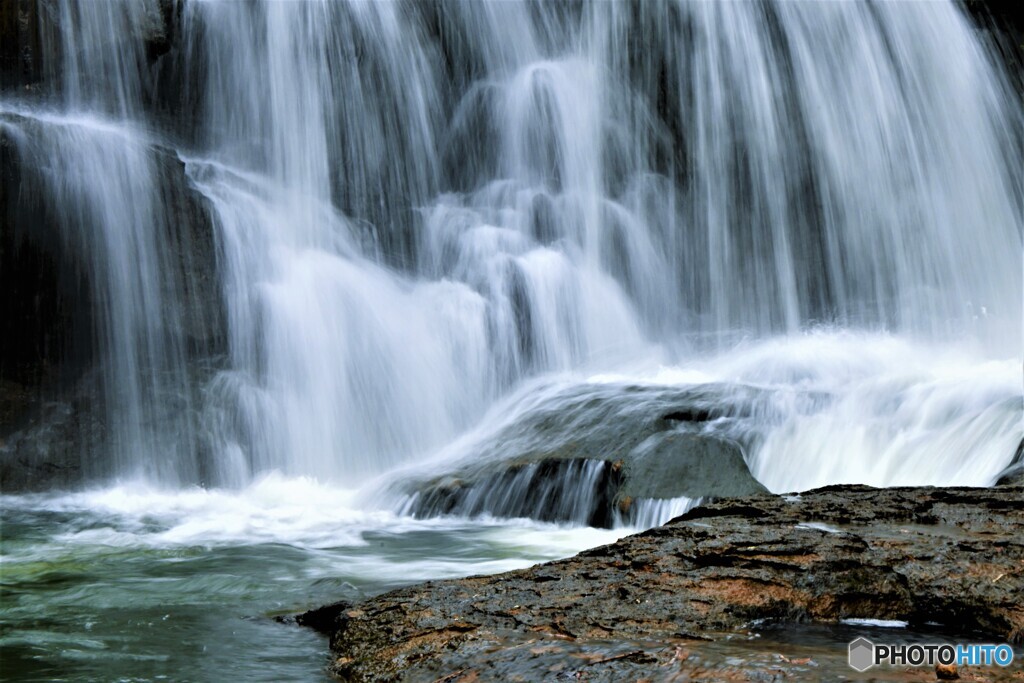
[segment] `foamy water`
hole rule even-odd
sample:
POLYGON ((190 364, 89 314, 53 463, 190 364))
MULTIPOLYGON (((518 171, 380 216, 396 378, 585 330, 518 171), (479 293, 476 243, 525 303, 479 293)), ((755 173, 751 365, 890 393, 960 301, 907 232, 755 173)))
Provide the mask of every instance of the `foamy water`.
MULTIPOLYGON (((714 385, 738 411, 685 428, 739 443, 752 474, 772 491, 799 491, 831 483, 990 485, 1022 439, 1021 104, 994 52, 954 2, 672 2, 660 3, 176 1, 171 51, 154 62, 150 53, 165 3, 156 0, 50 1, 38 51, 58 56, 41 83, 20 83, 0 94, 0 126, 18 164, 19 197, 34 197, 47 211, 19 225, 88 284, 67 286, 65 306, 88 314, 87 339, 67 340, 92 351, 108 441, 77 463, 97 490, 2 497, 3 664, 23 680, 170 679, 307 680, 323 674, 324 641, 266 618, 423 579, 506 570, 573 553, 628 532, 475 516, 414 519, 379 484, 496 458, 504 430, 587 390, 600 402, 636 386, 679 388, 714 385), (196 285, 201 279, 222 319, 210 330, 196 285), (202 239, 203 267, 188 263, 181 240, 202 239)), ((694 503, 679 499, 637 501, 638 526, 657 524, 694 503)), ((565 485, 594 483, 591 465, 565 485)))

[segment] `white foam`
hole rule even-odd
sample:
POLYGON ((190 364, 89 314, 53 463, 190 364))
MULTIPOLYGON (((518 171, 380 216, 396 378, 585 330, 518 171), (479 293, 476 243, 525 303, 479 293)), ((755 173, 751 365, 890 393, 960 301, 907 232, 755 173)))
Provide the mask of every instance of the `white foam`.
POLYGON ((34 548, 29 554, 2 557, 5 561, 41 559, 51 552, 74 553, 86 547, 97 549, 209 547, 284 544, 320 555, 323 561, 310 566, 310 575, 329 576, 338 574, 337 558, 329 558, 332 550, 367 548, 366 534, 383 533, 392 536, 420 532, 472 533, 472 542, 490 548, 480 556, 469 560, 440 553, 400 561, 386 560, 378 553, 362 551, 354 556, 345 553, 345 575, 392 581, 410 578, 433 578, 462 575, 471 572, 500 572, 571 554, 586 548, 616 540, 627 532, 568 527, 522 519, 504 520, 481 518, 470 521, 454 518, 415 519, 388 511, 354 507, 356 491, 335 488, 307 478, 288 478, 274 472, 240 491, 191 489, 176 491, 155 489, 136 483, 124 483, 108 488, 68 494, 2 495, 0 501, 5 509, 40 512, 73 513, 75 522, 64 524, 48 543, 34 548))
POLYGON ((866 618, 849 618, 847 619, 842 619, 841 623, 848 625, 861 626, 866 626, 882 628, 906 628, 909 622, 898 620, 885 620, 866 618))
POLYGON ((794 528, 821 531, 832 534, 842 534, 841 530, 833 526, 818 522, 810 522, 797 524, 794 528))
POLYGON ((863 484, 881 487, 903 485, 989 486, 1010 460, 1024 433, 1020 380, 1024 370, 1020 358, 991 359, 967 345, 927 344, 890 334, 821 330, 743 345, 714 356, 695 359, 682 366, 682 371, 695 370, 717 381, 753 385, 771 394, 763 414, 737 421, 727 435, 745 444, 748 462, 755 477, 773 492, 800 491, 836 483, 863 484))

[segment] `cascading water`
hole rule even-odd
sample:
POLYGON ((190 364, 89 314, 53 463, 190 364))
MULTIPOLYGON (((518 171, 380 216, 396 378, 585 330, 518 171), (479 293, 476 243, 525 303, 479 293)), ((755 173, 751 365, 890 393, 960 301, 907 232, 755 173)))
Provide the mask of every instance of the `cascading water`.
MULTIPOLYGON (((198 117, 188 175, 213 205, 221 245, 231 344, 230 366, 215 382, 219 402, 216 434, 220 483, 239 482, 267 468, 354 481, 435 449, 481 417, 481 408, 530 375, 580 368, 613 369, 641 357, 674 364, 707 351, 727 351, 737 339, 797 334, 817 325, 870 330, 924 343, 957 345, 982 358, 1020 355, 1020 106, 954 6, 681 3, 638 9, 610 3, 582 7, 307 3, 189 3, 184 10, 181 72, 193 79, 198 117)), ((839 480, 855 478, 864 458, 888 457, 885 443, 821 466, 839 480)), ((984 482, 1006 464, 992 459, 970 479, 984 482)))
POLYGON ((435 449, 480 419, 482 409, 529 375, 587 367, 608 370, 639 358, 674 363, 745 339, 797 333, 821 324, 886 332, 920 342, 960 345, 984 357, 1014 357, 1021 345, 1019 104, 954 6, 670 3, 639 9, 613 3, 573 7, 507 4, 183 3, 177 14, 178 43, 157 71, 146 66, 144 40, 158 30, 158 3, 48 3, 58 61, 52 68, 61 115, 14 108, 23 118, 7 120, 30 166, 51 169, 42 191, 64 216, 61 229, 81 244, 99 305, 96 344, 110 356, 107 397, 120 432, 114 473, 147 473, 158 481, 238 485, 270 469, 355 482, 435 449), (212 209, 227 324, 228 360, 207 387, 202 433, 186 422, 154 439, 156 418, 142 414, 169 394, 187 395, 184 353, 169 335, 180 301, 161 224, 174 210, 164 205, 152 157, 160 144, 180 147, 189 180, 212 209), (154 104, 191 110, 187 122, 150 115, 154 104), (27 142, 30 123, 49 146, 27 142), (208 447, 208 462, 199 462, 198 441, 208 447))
MULTIPOLYGON (((40 64, 0 79, 3 243, 29 244, 74 271, 58 284, 91 328, 78 345, 105 437, 75 453, 73 483, 109 487, 58 499, 9 497, 15 510, 59 527, 52 539, 3 551, 26 567, 55 548, 127 545, 155 554, 210 543, 226 554, 246 541, 341 556, 358 593, 410 579, 399 569, 423 539, 444 562, 416 565, 422 578, 495 569, 563 554, 606 538, 535 523, 493 520, 519 514, 589 525, 619 448, 644 458, 679 433, 737 443, 756 483, 778 493, 833 483, 991 485, 1022 443, 1024 109, 995 53, 956 4, 842 2, 403 2, 151 0, 13 0, 13 21, 0 9, 0 26, 31 32, 40 64), (435 520, 409 520, 420 495, 401 488, 410 481, 492 470, 494 475, 435 520), (578 451, 583 424, 590 452, 552 469, 535 458, 543 443, 578 451), (711 398, 696 411, 674 405, 683 394, 711 398), (449 538, 476 549, 448 563, 449 538), (532 534, 528 547, 502 536, 532 534), (337 527, 363 529, 339 541, 337 527)), ((651 526, 687 508, 694 495, 618 503, 614 523, 651 526)), ((0 440, 0 466, 18 459, 0 440)))
POLYGON ((137 37, 154 30, 160 17, 156 3, 84 3, 61 0, 39 4, 38 11, 53 22, 42 31, 42 41, 53 58, 42 64, 53 89, 43 93, 44 106, 16 97, 0 99, 0 128, 14 150, 22 182, 11 194, 34 195, 45 208, 29 217, 15 213, 13 231, 24 233, 29 240, 57 241, 90 283, 92 292, 80 304, 94 308, 91 317, 106 412, 102 419, 110 424, 103 454, 83 452, 82 470, 92 477, 139 476, 176 485, 197 480, 196 453, 182 319, 189 274, 188 246, 173 238, 186 214, 174 204, 188 204, 168 177, 168 152, 157 150, 158 141, 148 134, 142 112, 144 49, 137 37), (58 234, 45 234, 49 224, 58 234))
POLYGON ((188 392, 183 341, 175 326, 180 320, 178 291, 183 284, 172 260, 169 221, 173 215, 164 204, 172 197, 161 178, 161 168, 143 134, 126 125, 115 126, 95 118, 16 113, 8 120, 0 120, 0 130, 10 131, 21 159, 54 218, 63 248, 75 252, 91 283, 90 298, 96 309, 94 327, 111 428, 108 457, 93 462, 97 454, 87 454, 86 466, 93 474, 143 476, 175 484, 193 482, 198 474, 194 467, 195 443, 189 428, 188 392))

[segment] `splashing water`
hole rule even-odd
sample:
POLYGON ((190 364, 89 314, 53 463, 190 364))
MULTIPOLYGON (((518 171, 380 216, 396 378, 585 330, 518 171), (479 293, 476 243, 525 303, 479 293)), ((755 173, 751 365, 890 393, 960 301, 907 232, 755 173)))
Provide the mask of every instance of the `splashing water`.
MULTIPOLYGON (((308 3, 245 5, 190 4, 187 27, 204 42, 191 44, 185 60, 207 75, 200 134, 203 147, 242 173, 197 160, 189 170, 201 193, 213 199, 226 259, 233 350, 224 403, 254 409, 220 447, 244 463, 220 478, 233 483, 269 467, 354 482, 436 448, 481 418, 483 408, 528 375, 586 367, 616 368, 637 357, 680 359, 712 348, 728 352, 737 335, 759 337, 795 332, 815 323, 888 330, 904 339, 971 347, 994 359, 1020 352, 1020 169, 1007 144, 1021 111, 954 7, 678 4, 635 14, 603 3, 574 12, 512 5, 421 7, 308 3), (651 41, 641 60, 628 51, 637 35, 651 41), (653 27, 663 17, 685 40, 653 27)), ((904 447, 892 443, 904 424, 882 428, 860 451, 828 454, 820 442, 830 431, 818 424, 803 457, 829 459, 828 476, 881 483, 914 481, 896 474, 904 447), (858 464, 868 456, 892 462, 881 466, 858 464)), ((947 476, 914 469, 929 483, 947 476)))
MULTIPOLYGON (((38 182, 68 236, 78 238, 98 306, 97 344, 110 358, 106 392, 120 436, 102 473, 144 473, 154 481, 239 486, 272 469, 354 484, 439 448, 481 420, 486 408, 531 376, 588 369, 617 373, 641 359, 677 363, 712 352, 739 358, 738 339, 787 339, 817 324, 885 332, 909 344, 945 345, 981 359, 1020 358, 1021 336, 1019 102, 958 8, 948 5, 662 3, 639 9, 606 2, 594 5, 186 2, 176 16, 177 48, 154 69, 146 66, 145 42, 161 31, 158 3, 56 3, 51 36, 61 60, 52 97, 68 115, 43 114, 31 102, 4 119, 28 166, 52 169, 38 182), (154 158, 164 145, 180 147, 187 181, 211 215, 226 324, 227 358, 173 429, 155 427, 175 418, 144 414, 169 395, 188 396, 187 354, 173 332, 184 302, 162 223, 178 221, 154 158), (155 106, 179 114, 175 120, 151 114, 155 106)), ((813 483, 850 479, 886 483, 914 481, 898 473, 916 442, 905 421, 879 429, 856 450, 829 455, 821 443, 833 429, 813 420, 789 425, 804 457, 830 461, 813 483)), ((982 429, 958 446, 966 462, 987 433, 982 429)), ((769 437, 759 447, 775 453, 783 436, 769 437)), ((837 419, 869 429, 852 410, 837 419)), ((990 475, 999 458, 979 455, 990 475)), ((916 469, 925 482, 945 477, 916 469)))
MULTIPOLYGON (((596 384, 612 395, 638 387, 708 387, 743 409, 702 422, 700 432, 740 443, 753 476, 775 493, 834 483, 992 485, 1022 440, 1022 209, 1021 106, 992 50, 953 2, 919 3, 472 3, 54 0, 39 4, 44 79, 0 91, 0 142, 19 168, 17 200, 36 211, 13 227, 51 252, 87 285, 73 292, 100 387, 95 399, 107 431, 102 446, 82 448, 81 480, 103 484, 79 493, 4 497, 3 582, 21 596, 3 611, 5 646, 27 678, 50 679, 76 661, 84 679, 106 675, 115 660, 124 676, 149 677, 157 660, 195 677, 211 633, 223 634, 206 605, 235 616, 295 610, 344 595, 360 596, 413 580, 505 569, 570 553, 626 532, 578 528, 597 470, 582 464, 551 485, 576 527, 486 516, 531 494, 529 472, 442 519, 418 520, 379 487, 420 467, 441 472, 466 459, 489 464, 508 428, 596 384), (161 623, 165 604, 182 625, 154 630, 169 639, 148 647, 136 631, 161 623), (54 624, 32 625, 32 615, 55 608, 54 624)), ((254 680, 315 676, 271 647, 253 664, 217 660, 217 670, 254 680)), ((630 524, 653 526, 694 504, 683 498, 638 501, 630 524)), ((275 642, 281 633, 238 623, 236 646, 275 642)))

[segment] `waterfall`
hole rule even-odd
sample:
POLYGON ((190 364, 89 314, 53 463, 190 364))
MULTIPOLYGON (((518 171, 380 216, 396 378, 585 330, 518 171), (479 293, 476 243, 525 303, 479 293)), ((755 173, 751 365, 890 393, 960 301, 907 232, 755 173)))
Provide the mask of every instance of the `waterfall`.
POLYGON ((37 12, 53 21, 52 31, 41 31, 46 53, 54 56, 44 64, 52 90, 43 93, 42 104, 17 96, 0 100, 0 127, 18 156, 23 185, 11 194, 34 195, 44 209, 14 218, 14 231, 28 233, 28 239, 59 243, 58 250, 76 254, 63 260, 84 273, 91 289, 77 304, 89 309, 106 410, 101 420, 110 424, 105 454, 85 453, 85 470, 94 476, 140 476, 177 485, 198 479, 186 362, 182 306, 185 301, 189 266, 188 246, 175 238, 189 202, 170 177, 168 153, 149 132, 142 111, 144 48, 139 37, 157 30, 159 14, 156 2, 114 2, 80 3, 62 0, 39 4, 37 12))
POLYGON ((987 481, 1008 462, 1021 435, 1020 376, 1022 340, 1022 107, 995 55, 955 3, 652 2, 648 3, 398 2, 147 0, 38 0, 45 70, 40 82, 2 91, 0 129, 23 169, 22 186, 49 207, 46 219, 16 228, 73 253, 91 288, 80 304, 89 306, 112 432, 110 449, 88 467, 95 476, 143 476, 160 483, 241 486, 269 470, 354 484, 435 452, 476 426, 532 377, 627 372, 636 365, 713 368, 717 379, 789 388, 828 368, 870 365, 871 371, 834 374, 820 384, 841 395, 828 411, 740 428, 754 473, 772 489, 854 479, 879 483, 987 481), (870 349, 843 342, 843 363, 828 365, 834 349, 798 341, 823 328, 899 345, 900 351, 871 366, 870 349), (927 454, 938 438, 913 439, 918 422, 884 408, 896 395, 959 439, 931 471, 927 454), (925 366, 904 375, 909 359, 944 359, 953 348, 988 370, 937 381, 925 366), (180 235, 208 229, 209 265, 195 264, 180 235), (784 359, 724 361, 749 349, 773 349, 793 338, 784 359), (217 315, 205 314, 193 278, 214 281, 217 315), (875 432, 832 453, 826 443, 844 429, 875 432), (816 370, 791 371, 803 353, 825 358, 816 370), (197 314, 206 332, 190 331, 197 314), (804 479, 792 472, 821 466, 804 479))

